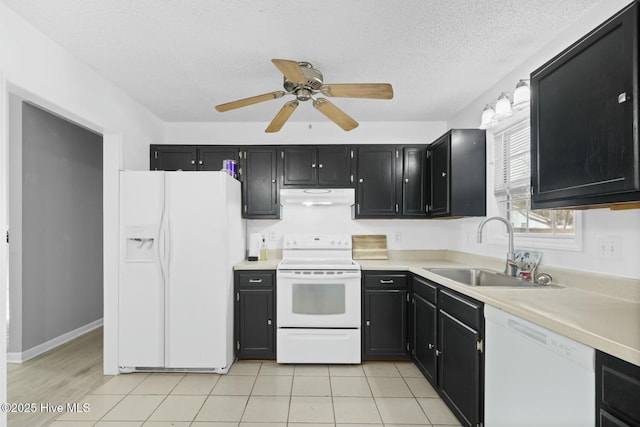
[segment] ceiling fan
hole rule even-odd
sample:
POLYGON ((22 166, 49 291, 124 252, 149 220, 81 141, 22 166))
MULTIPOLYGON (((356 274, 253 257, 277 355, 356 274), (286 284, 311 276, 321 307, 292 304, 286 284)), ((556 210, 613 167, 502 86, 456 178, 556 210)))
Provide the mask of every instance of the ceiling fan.
POLYGON ((347 132, 358 126, 356 121, 325 98, 317 97, 318 93, 330 97, 362 98, 377 99, 393 99, 393 90, 391 84, 386 83, 332 84, 324 84, 322 74, 308 62, 302 62, 280 59, 272 59, 273 64, 284 74, 284 91, 276 91, 239 100, 215 106, 217 111, 223 112, 282 97, 286 95, 293 95, 296 99, 286 102, 268 126, 264 132, 278 132, 293 113, 301 101, 311 100, 314 107, 347 132))

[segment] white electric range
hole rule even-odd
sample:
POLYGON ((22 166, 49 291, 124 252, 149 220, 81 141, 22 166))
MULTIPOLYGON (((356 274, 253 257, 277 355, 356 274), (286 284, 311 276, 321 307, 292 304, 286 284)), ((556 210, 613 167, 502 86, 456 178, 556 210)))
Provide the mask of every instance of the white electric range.
POLYGON ((360 265, 352 260, 351 235, 322 235, 299 234, 284 236, 283 260, 277 266, 277 363, 337 363, 352 364, 361 362, 361 276, 360 265))

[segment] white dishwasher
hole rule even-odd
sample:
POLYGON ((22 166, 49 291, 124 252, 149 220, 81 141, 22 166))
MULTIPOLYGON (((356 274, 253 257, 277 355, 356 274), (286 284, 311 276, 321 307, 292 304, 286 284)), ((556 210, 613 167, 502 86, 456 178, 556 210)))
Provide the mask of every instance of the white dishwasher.
POLYGON ((594 349, 496 308, 485 305, 485 408, 484 417, 484 427, 536 427, 543 426, 566 427, 593 427, 595 423, 595 354, 594 349))

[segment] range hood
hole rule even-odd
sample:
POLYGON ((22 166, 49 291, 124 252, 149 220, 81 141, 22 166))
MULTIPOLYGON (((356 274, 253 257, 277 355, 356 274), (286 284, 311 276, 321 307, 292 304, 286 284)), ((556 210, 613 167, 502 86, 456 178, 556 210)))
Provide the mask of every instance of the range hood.
POLYGON ((311 206, 354 205, 355 201, 355 190, 351 188, 330 189, 324 188, 310 188, 306 189, 280 189, 280 204, 284 206, 296 205, 311 206))

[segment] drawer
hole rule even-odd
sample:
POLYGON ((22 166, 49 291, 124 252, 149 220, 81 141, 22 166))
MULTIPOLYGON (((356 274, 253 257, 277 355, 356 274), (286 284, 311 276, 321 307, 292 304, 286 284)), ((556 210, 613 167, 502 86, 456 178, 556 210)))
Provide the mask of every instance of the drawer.
POLYGON ((413 286, 413 292, 419 295, 423 298, 435 305, 437 305, 437 285, 430 282, 426 279, 419 277, 414 277, 412 282, 413 286))
POLYGON ((274 286, 274 272, 260 271, 254 272, 241 272, 237 273, 237 281, 240 288, 270 287, 274 286))
POLYGON ((632 425, 640 425, 640 408, 638 404, 640 397, 640 367, 634 365, 605 353, 596 352, 596 386, 598 402, 609 413, 623 420, 632 425))
POLYGON ((364 282, 365 288, 407 288, 407 275, 403 273, 374 273, 372 274, 364 274, 364 282))
POLYGON ((439 309, 446 312, 464 323, 470 327, 480 331, 482 330, 483 320, 483 304, 479 302, 460 295, 449 290, 440 289, 439 295, 439 309))

